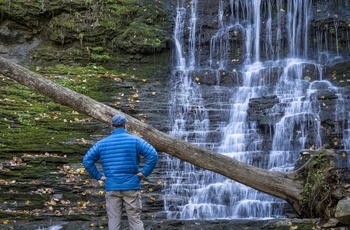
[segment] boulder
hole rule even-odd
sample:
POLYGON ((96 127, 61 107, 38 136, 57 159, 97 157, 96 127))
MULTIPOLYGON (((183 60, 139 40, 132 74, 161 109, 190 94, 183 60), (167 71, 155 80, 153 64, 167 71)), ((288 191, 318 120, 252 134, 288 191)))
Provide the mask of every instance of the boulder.
POLYGON ((350 198, 345 198, 347 199, 340 200, 337 205, 336 210, 335 216, 339 221, 339 222, 343 224, 350 225, 350 198))

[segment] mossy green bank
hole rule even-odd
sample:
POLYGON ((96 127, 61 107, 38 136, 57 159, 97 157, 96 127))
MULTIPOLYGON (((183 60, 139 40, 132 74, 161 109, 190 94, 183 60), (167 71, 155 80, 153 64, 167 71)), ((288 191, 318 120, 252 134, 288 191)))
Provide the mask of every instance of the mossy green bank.
MULTIPOLYGON (((168 25, 167 14, 162 0, 120 0, 116 1, 108 0, 73 0, 67 1, 61 0, 53 1, 43 0, 37 1, 15 0, 1 0, 0 5, 0 10, 3 16, 0 21, 8 19, 12 21, 21 21, 21 23, 10 23, 6 26, 11 30, 20 30, 17 36, 22 36, 23 42, 31 41, 29 57, 36 63, 57 63, 57 61, 65 63, 112 63, 116 65, 127 65, 131 62, 149 62, 154 54, 166 50, 171 40, 168 25), (40 42, 34 38, 39 38, 40 42)), ((7 43, 12 44, 12 39, 8 39, 7 43)))

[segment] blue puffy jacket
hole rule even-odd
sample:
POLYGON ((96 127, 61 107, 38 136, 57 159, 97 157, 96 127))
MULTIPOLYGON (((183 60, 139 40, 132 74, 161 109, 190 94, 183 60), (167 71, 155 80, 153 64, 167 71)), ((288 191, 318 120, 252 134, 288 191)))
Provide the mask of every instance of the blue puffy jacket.
POLYGON ((96 166, 96 161, 100 160, 106 178, 105 185, 105 191, 128 190, 141 190, 140 177, 135 175, 139 172, 140 159, 140 155, 145 157, 146 161, 141 171, 144 176, 149 176, 153 170, 158 160, 158 155, 154 147, 141 138, 129 134, 125 128, 118 128, 113 130, 111 135, 99 141, 89 149, 83 159, 84 166, 91 176, 97 180, 99 180, 103 175, 100 170, 96 166))

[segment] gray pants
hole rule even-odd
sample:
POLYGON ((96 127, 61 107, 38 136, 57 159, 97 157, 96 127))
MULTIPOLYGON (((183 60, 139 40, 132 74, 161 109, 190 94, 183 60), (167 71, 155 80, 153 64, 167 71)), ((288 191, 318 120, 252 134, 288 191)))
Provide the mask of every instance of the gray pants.
POLYGON ((129 226, 129 230, 144 230, 143 222, 141 220, 142 203, 141 199, 141 195, 139 190, 130 190, 126 191, 110 191, 106 192, 106 204, 108 219, 108 224, 109 230, 119 230, 121 225, 121 220, 123 208, 124 206, 125 208, 128 219, 129 226))

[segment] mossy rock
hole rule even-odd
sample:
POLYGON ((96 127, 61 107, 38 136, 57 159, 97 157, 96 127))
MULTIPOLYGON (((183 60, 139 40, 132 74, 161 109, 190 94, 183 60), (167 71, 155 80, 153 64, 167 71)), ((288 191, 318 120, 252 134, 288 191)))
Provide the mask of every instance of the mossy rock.
POLYGON ((144 56, 161 52, 167 48, 167 44, 171 41, 171 31, 168 31, 167 18, 168 16, 162 1, 144 0, 146 1, 128 0, 117 1, 93 0, 89 1, 83 0, 59 1, 31 1, 19 0, 15 1, 3 0, 0 4, 3 15, 2 20, 8 20, 7 28, 14 33, 2 40, 10 44, 27 42, 37 38, 38 44, 34 41, 29 56, 31 61, 41 63, 59 61, 63 63, 69 63, 78 62, 83 64, 92 63, 119 63, 138 62, 138 59, 129 59, 128 54, 138 54, 144 56), (16 33, 18 38, 13 39, 16 33), (16 23, 21 20, 21 25, 16 23))

